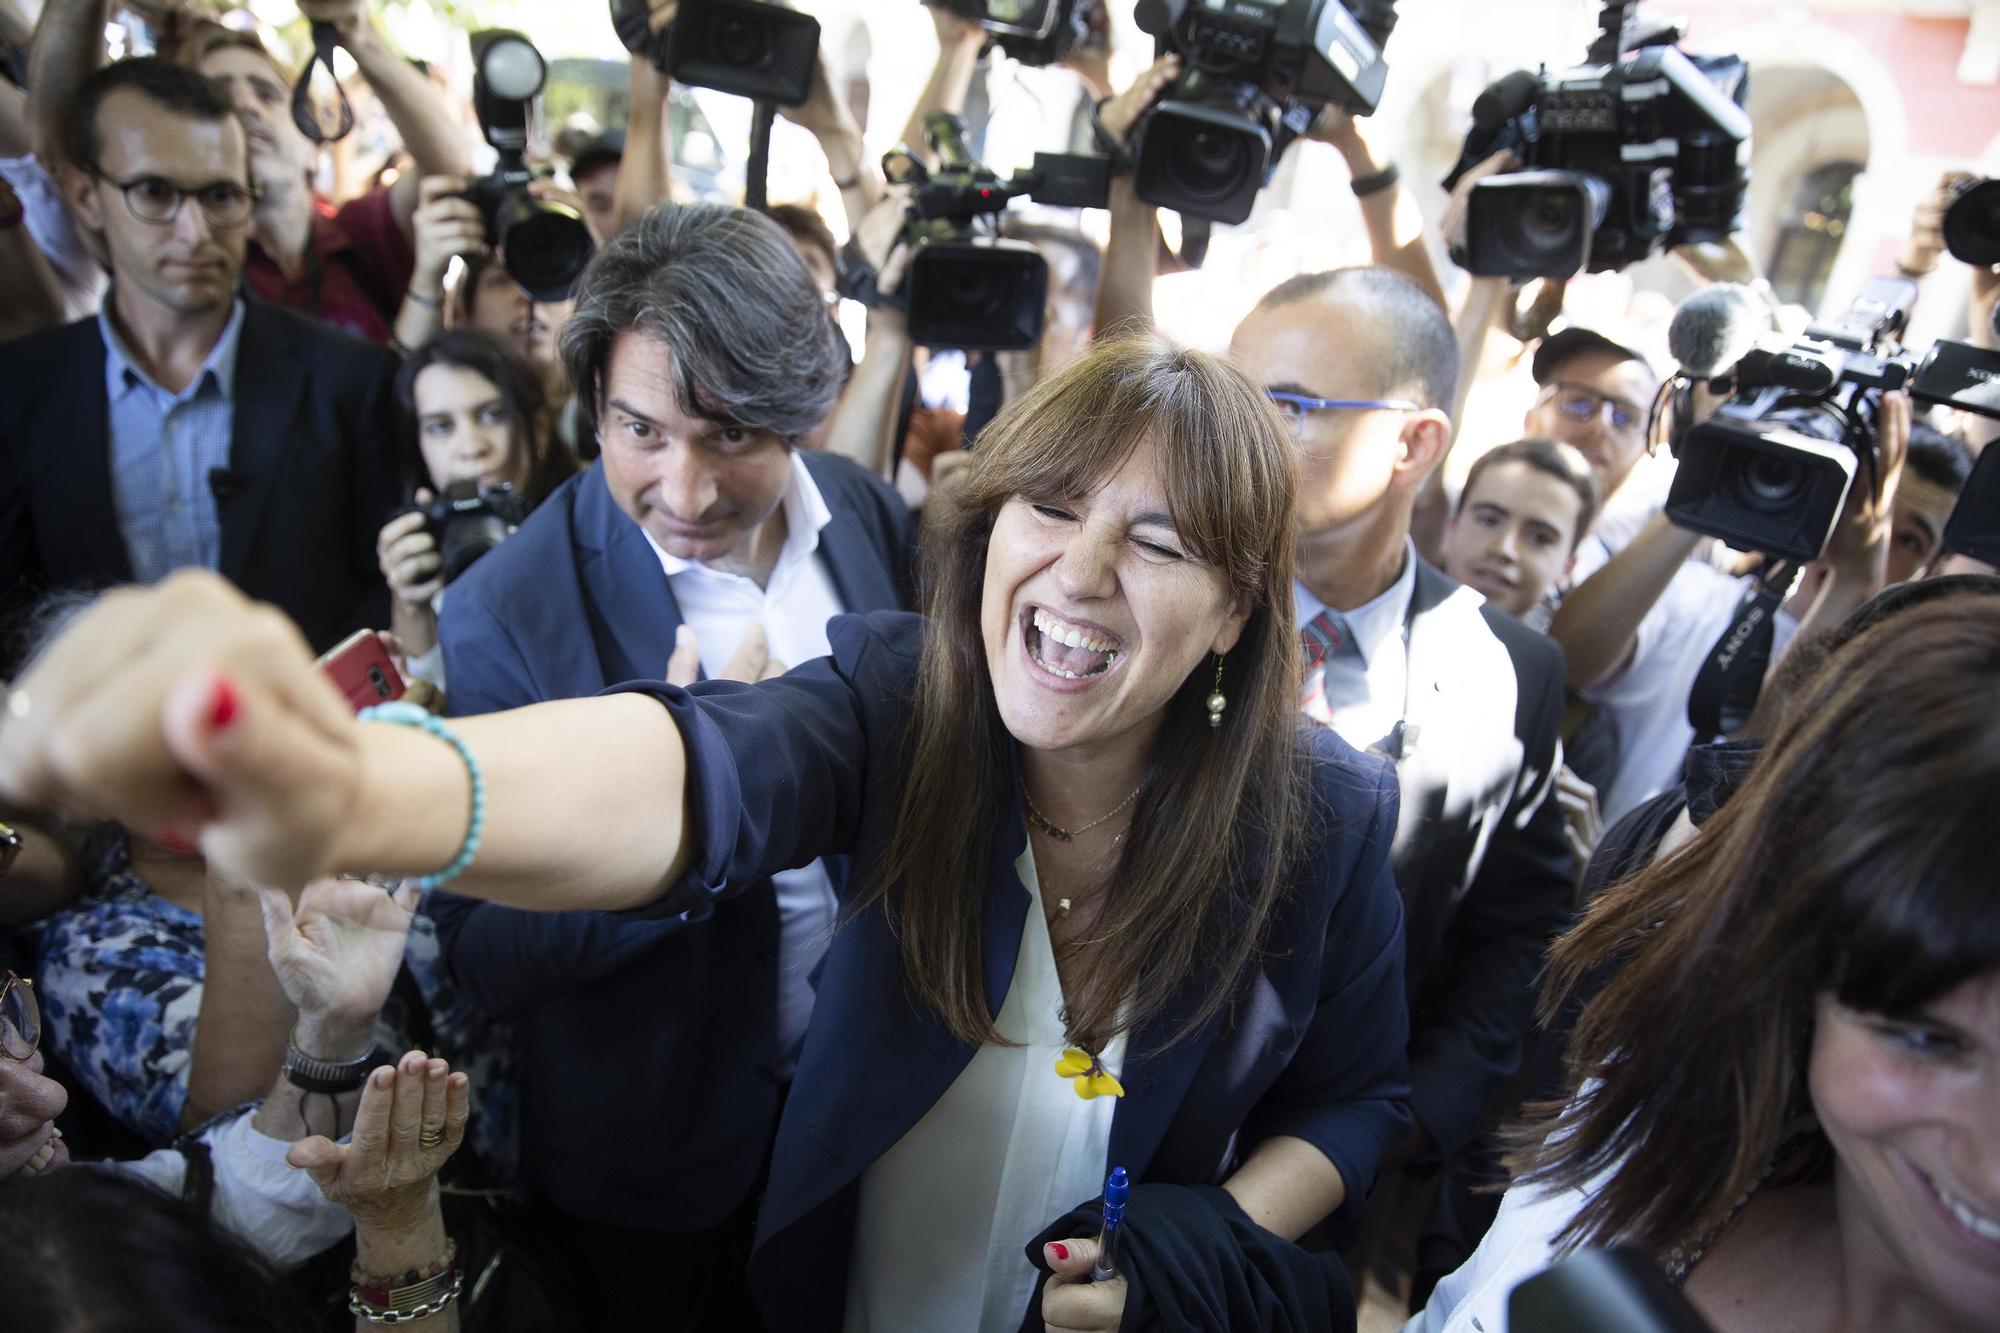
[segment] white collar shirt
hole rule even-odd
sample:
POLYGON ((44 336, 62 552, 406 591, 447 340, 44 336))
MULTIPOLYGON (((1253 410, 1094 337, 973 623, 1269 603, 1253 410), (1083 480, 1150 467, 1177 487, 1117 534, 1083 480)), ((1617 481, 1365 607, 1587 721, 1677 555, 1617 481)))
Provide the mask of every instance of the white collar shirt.
MULTIPOLYGON (((1407 539, 1400 576, 1383 592, 1352 611, 1331 613, 1342 622, 1358 653, 1332 656, 1323 665, 1324 694, 1333 730, 1357 750, 1383 744, 1405 713, 1408 690, 1408 651, 1404 630, 1414 595, 1417 562, 1414 544, 1407 539)), ((1303 627, 1329 608, 1299 580, 1292 585, 1296 623, 1303 627)))

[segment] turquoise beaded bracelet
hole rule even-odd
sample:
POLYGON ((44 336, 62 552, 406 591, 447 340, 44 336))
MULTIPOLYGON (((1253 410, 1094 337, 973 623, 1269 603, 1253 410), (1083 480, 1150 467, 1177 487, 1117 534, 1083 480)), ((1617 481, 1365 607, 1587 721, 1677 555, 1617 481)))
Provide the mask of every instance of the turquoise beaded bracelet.
POLYGON ((361 709, 356 716, 361 720, 416 727, 452 746, 467 767, 470 783, 470 819, 465 839, 456 857, 441 871, 414 879, 414 886, 424 892, 444 886, 459 876, 472 864, 480 845, 486 813, 486 796, 483 772, 475 757, 459 736, 437 717, 415 704, 397 701, 361 709))

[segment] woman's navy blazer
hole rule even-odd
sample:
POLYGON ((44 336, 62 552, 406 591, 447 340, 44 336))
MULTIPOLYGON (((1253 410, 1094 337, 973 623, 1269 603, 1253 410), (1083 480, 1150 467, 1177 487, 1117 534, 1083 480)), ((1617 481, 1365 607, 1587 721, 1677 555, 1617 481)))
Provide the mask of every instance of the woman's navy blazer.
MULTIPOLYGON (((1318 826, 1260 964, 1237 1005, 1164 1051, 1155 1049, 1209 990, 1201 978, 1184 987, 1160 1020, 1132 1034, 1108 1154, 1138 1181, 1218 1184, 1260 1139, 1285 1134, 1311 1141, 1340 1169, 1352 1204, 1365 1196, 1385 1155, 1408 1129, 1402 907, 1388 864, 1398 805, 1393 768, 1313 728, 1313 789, 1318 826)), ((854 856, 853 896, 892 835, 903 783, 902 751, 924 620, 908 613, 878 612, 830 621, 831 656, 757 685, 707 681, 688 690, 646 681, 619 687, 653 693, 673 713, 687 744, 693 865, 646 914, 702 919, 718 896, 831 852, 854 856)), ((878 901, 838 929, 819 976, 816 1006, 778 1134, 751 1267, 753 1289, 768 1325, 777 1330, 838 1328, 843 1314, 859 1177, 941 1097, 975 1054, 905 989, 897 943, 878 901)), ((989 1008, 997 1016, 1011 982, 1030 899, 1013 868, 1027 838, 1017 802, 1010 803, 985 884, 984 957, 989 1008)), ((952 1182, 937 1181, 936 1208, 952 1207, 952 1182)))

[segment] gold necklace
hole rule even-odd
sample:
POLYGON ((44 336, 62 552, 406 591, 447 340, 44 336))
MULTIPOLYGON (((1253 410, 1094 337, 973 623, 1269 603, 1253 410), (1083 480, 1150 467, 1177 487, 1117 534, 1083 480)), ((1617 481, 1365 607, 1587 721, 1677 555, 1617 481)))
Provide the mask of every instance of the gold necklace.
POLYGON ((1056 825, 1041 813, 1023 785, 1023 794, 1029 823, 1044 834, 1060 842, 1071 842, 1078 835, 1089 831, 1101 825, 1121 812, 1135 800, 1144 783, 1136 787, 1120 802, 1104 815, 1072 830, 1056 825))

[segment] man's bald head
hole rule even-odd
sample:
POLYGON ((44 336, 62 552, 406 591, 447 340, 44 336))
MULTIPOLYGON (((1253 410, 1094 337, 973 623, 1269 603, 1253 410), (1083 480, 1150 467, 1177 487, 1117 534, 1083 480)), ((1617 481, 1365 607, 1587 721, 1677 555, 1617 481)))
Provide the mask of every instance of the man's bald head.
POLYGON ((1287 307, 1302 306, 1341 331, 1357 394, 1379 399, 1409 399, 1420 406, 1450 412, 1455 396, 1459 366, 1458 342, 1446 314, 1423 288, 1401 273, 1377 266, 1357 266, 1292 277, 1262 297, 1252 316, 1269 315, 1287 307))

